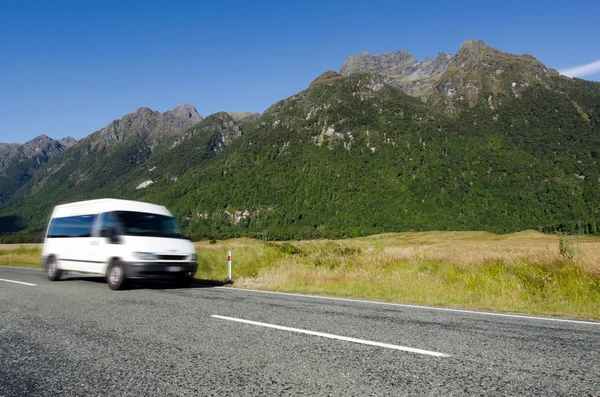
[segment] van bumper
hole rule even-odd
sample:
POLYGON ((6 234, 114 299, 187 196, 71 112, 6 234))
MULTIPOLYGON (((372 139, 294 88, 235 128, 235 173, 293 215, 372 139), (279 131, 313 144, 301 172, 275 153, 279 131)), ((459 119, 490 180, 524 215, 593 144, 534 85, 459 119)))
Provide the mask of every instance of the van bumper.
POLYGON ((125 272, 125 277, 129 279, 173 279, 192 278, 195 274, 198 267, 197 262, 122 262, 125 272))

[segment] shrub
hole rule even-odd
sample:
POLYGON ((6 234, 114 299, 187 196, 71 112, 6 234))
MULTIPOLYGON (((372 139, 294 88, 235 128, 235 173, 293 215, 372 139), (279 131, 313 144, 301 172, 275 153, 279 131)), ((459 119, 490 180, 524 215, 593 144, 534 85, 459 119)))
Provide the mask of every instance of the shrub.
POLYGON ((566 234, 559 236, 559 251, 561 255, 567 259, 573 259, 575 256, 575 251, 572 245, 570 240, 566 234))

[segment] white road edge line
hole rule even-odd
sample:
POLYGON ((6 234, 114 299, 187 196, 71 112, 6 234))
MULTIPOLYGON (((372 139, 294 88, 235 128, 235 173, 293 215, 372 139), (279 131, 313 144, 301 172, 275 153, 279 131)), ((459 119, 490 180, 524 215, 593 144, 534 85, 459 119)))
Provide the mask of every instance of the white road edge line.
POLYGON ((276 325, 237 318, 216 315, 212 315, 210 317, 231 321, 270 328, 286 331, 299 333, 333 339, 361 344, 386 348, 398 350, 425 355, 440 357, 450 357, 450 355, 443 353, 408 347, 360 339, 313 331, 276 325))
POLYGON ((33 268, 29 267, 25 267, 6 265, 0 265, 0 269, 18 269, 29 270, 40 271, 44 271, 45 270, 40 267, 37 267, 33 268))
POLYGON ((524 315, 500 313, 459 309, 407 304, 356 299, 303 294, 271 291, 256 290, 252 289, 224 287, 215 287, 215 288, 233 291, 242 291, 268 294, 283 295, 307 298, 330 300, 358 303, 371 304, 398 307, 432 310, 437 311, 443 311, 459 313, 493 316, 524 319, 545 321, 571 323, 600 326, 600 322, 544 317, 530 316, 524 315))
POLYGON ((0 279, 0 281, 2 281, 12 283, 20 284, 30 286, 37 286, 37 284, 28 283, 19 281, 4 279, 0 279))

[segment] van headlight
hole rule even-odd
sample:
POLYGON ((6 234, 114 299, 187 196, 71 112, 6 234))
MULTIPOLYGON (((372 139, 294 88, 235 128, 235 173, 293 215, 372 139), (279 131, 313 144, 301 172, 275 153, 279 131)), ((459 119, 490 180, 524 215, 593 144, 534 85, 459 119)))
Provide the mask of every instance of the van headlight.
POLYGON ((196 253, 192 253, 190 257, 190 260, 193 261, 197 261, 197 255, 196 253))
POLYGON ((134 252, 133 254, 137 259, 144 260, 148 260, 148 261, 157 259, 157 255, 153 253, 147 252, 134 252))

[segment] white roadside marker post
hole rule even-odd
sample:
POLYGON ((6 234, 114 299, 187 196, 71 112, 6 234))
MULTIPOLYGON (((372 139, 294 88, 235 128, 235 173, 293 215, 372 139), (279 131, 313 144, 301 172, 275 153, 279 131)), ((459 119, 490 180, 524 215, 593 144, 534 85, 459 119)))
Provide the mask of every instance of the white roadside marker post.
POLYGON ((231 265, 231 251, 228 251, 227 263, 228 267, 228 282, 230 283, 232 282, 231 265))

